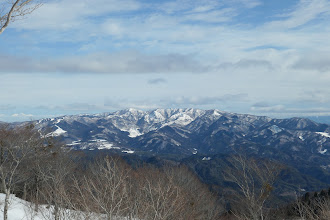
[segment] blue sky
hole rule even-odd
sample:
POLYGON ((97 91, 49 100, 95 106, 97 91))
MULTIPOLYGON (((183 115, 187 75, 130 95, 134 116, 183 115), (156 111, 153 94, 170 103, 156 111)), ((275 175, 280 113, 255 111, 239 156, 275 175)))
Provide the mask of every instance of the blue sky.
POLYGON ((330 115, 330 0, 176 0, 170 1, 132 0, 45 0, 43 6, 29 16, 12 24, 0 37, 0 121, 14 121, 29 120, 66 114, 95 113, 113 111, 131 107, 141 109, 168 108, 186 108, 217 109, 234 112, 279 117, 330 115))

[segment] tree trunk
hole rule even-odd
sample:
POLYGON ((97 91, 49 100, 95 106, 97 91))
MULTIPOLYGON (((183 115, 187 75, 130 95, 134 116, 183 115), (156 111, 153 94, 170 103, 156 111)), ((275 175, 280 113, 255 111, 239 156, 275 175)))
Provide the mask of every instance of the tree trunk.
POLYGON ((4 212, 4 220, 8 220, 8 214, 9 204, 10 190, 8 189, 6 189, 5 192, 6 195, 5 196, 4 212))
POLYGON ((59 220, 60 219, 59 216, 59 208, 57 203, 55 203, 54 206, 54 218, 55 220, 59 220))

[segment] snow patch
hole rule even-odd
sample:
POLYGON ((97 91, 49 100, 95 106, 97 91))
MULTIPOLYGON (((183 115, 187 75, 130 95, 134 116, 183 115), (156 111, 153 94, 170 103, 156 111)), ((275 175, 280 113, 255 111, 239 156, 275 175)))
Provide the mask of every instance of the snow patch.
POLYGON ((57 119, 57 123, 56 121, 57 124, 61 122, 63 119, 64 118, 57 119))
POLYGON ((81 140, 77 140, 79 141, 74 141, 70 144, 67 144, 67 146, 69 146, 80 145, 81 143, 80 144, 81 140))
POLYGON ((121 149, 118 147, 114 147, 113 144, 108 142, 107 140, 103 139, 93 139, 95 140, 91 140, 91 142, 96 142, 97 146, 96 148, 100 150, 105 149, 121 149))
POLYGON ((216 116, 221 116, 221 114, 217 111, 219 110, 214 110, 213 115, 216 116))
POLYGON ((211 157, 203 157, 202 161, 203 159, 203 161, 207 161, 211 160, 211 157))
POLYGON ((321 154, 325 154, 327 151, 327 149, 325 149, 317 151, 321 154))
MULTIPOLYGON (((41 220, 54 219, 54 206, 43 205, 39 205, 38 213, 35 211, 35 207, 33 203, 28 202, 19 198, 15 197, 15 195, 10 195, 9 201, 8 220, 41 220)), ((73 219, 86 219, 86 213, 79 211, 67 209, 61 209, 61 215, 62 213, 61 219, 72 219, 72 215, 76 217, 73 219)), ((3 212, 4 206, 5 194, 0 193, 0 219, 3 219, 3 212)), ((88 213, 89 219, 106 219, 106 216, 103 214, 92 213, 88 213)), ((118 217, 113 219, 122 220, 127 220, 131 218, 126 217, 118 217)), ((139 219, 134 219, 137 220, 139 219)))
POLYGON ((124 150, 122 151, 123 153, 132 154, 136 152, 132 150, 131 150, 124 150))
POLYGON ((105 149, 113 149, 115 148, 111 146, 113 146, 113 144, 105 143, 107 144, 102 144, 98 147, 96 148, 100 150, 105 149))
POLYGON ((269 129, 271 130, 273 134, 276 134, 282 131, 283 130, 279 127, 275 125, 272 125, 269 129))
POLYGON ((54 125, 57 127, 57 131, 56 129, 55 131, 50 133, 45 136, 47 137, 51 137, 49 136, 56 137, 62 135, 68 132, 64 130, 57 125, 54 125))
POLYGON ((193 120, 189 115, 185 114, 181 115, 180 118, 179 116, 175 122, 176 124, 183 125, 187 125, 193 121, 193 120))
POLYGON ((95 142, 99 142, 97 143, 103 142, 107 142, 107 140, 103 139, 94 139, 90 141, 95 142))
POLYGON ((328 138, 330 138, 330 134, 325 132, 314 132, 328 138))
POLYGON ((155 112, 154 110, 154 115, 157 120, 158 118, 158 121, 164 121, 165 119, 163 115, 157 110, 155 112))
POLYGON ((328 165, 322 165, 320 166, 321 168, 326 170, 330 168, 330 164, 328 165))
POLYGON ((139 132, 138 128, 130 128, 128 132, 129 132, 129 135, 128 136, 132 138, 134 138, 138 136, 139 136, 143 135, 139 132))

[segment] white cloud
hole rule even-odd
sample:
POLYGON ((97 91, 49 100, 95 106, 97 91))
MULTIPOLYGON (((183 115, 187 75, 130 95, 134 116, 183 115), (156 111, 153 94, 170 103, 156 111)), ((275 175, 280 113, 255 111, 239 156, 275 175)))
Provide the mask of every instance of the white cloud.
POLYGON ((242 4, 246 7, 249 8, 253 8, 259 6, 263 4, 262 1, 258 0, 230 0, 235 3, 242 4))
POLYGON ((270 29, 277 28, 283 29, 281 28, 295 28, 303 25, 313 20, 325 15, 328 17, 330 12, 330 2, 327 0, 300 0, 296 7, 290 12, 286 14, 281 14, 280 17, 282 17, 281 20, 275 21, 273 21, 265 25, 270 29))
POLYGON ((132 0, 123 0, 119 1, 115 0, 61 0, 57 1, 53 0, 54 1, 45 2, 41 8, 30 15, 28 19, 15 23, 14 27, 23 29, 44 30, 68 30, 83 29, 86 34, 90 34, 89 29, 94 22, 92 18, 96 18, 112 13, 130 11, 134 11, 140 9, 141 5, 138 1, 132 0))
POLYGON ((169 14, 171 14, 179 12, 205 12, 213 9, 220 6, 222 4, 218 1, 214 0, 202 0, 198 1, 192 0, 177 0, 173 1, 166 1, 163 3, 154 5, 151 7, 156 7, 158 10, 163 11, 169 14))
POLYGON ((237 11, 231 8, 224 8, 226 9, 214 10, 205 12, 191 13, 187 14, 181 18, 182 20, 182 22, 189 21, 197 21, 213 23, 217 23, 229 21, 234 17, 237 15, 237 11))
POLYGON ((183 0, 173 1, 162 3, 149 3, 132 0, 119 1, 115 0, 108 1, 104 0, 86 0, 82 1, 74 0, 62 0, 47 2, 39 9, 25 19, 15 23, 11 27, 22 30, 31 30, 38 31, 39 37, 35 39, 36 41, 75 42, 80 42, 87 41, 96 37, 101 38, 110 36, 127 41, 127 39, 140 40, 150 39, 169 40, 175 36, 181 35, 181 38, 174 38, 177 40, 182 40, 186 41, 187 35, 183 35, 194 28, 194 32, 189 35, 204 36, 211 36, 218 33, 213 32, 210 35, 208 30, 214 28, 203 25, 187 24, 187 22, 197 22, 216 23, 229 21, 238 15, 239 11, 236 5, 253 5, 258 1, 238 0, 240 4, 234 5, 229 1, 222 3, 218 1, 202 0, 204 1, 183 0), (137 12, 130 14, 128 15, 129 12, 137 12))
POLYGON ((16 113, 11 115, 13 117, 31 117, 35 116, 31 114, 20 113, 16 113))

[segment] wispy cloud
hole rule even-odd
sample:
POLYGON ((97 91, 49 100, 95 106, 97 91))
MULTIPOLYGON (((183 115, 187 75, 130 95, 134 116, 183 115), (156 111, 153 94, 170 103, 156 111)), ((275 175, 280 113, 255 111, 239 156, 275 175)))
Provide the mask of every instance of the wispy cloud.
POLYGON ((86 0, 81 1, 79 0, 51 0, 43 3, 42 9, 35 11, 28 19, 15 23, 14 27, 17 28, 27 30, 31 29, 34 30, 58 30, 63 31, 80 29, 84 27, 83 31, 85 31, 86 35, 90 34, 88 31, 93 24, 98 25, 93 18, 101 18, 102 16, 106 16, 110 13, 126 12, 139 10, 142 6, 139 1, 131 0, 123 0, 119 1, 115 0, 92 0, 94 1, 86 0))
POLYGON ((264 68, 270 70, 274 68, 271 62, 266 60, 248 59, 242 59, 235 63, 227 62, 223 63, 218 66, 218 68, 223 69, 233 68, 236 69, 245 69, 250 68, 254 69, 259 68, 264 68))
POLYGON ((326 0, 300 0, 296 6, 296 7, 291 10, 291 11, 284 14, 277 15, 281 18, 279 20, 268 22, 270 23, 266 24, 270 29, 275 28, 294 28, 299 27, 308 23, 316 19, 325 18, 329 18, 330 12, 330 2, 326 0))
POLYGON ((20 113, 16 113, 11 115, 13 117, 33 117, 33 115, 31 114, 20 113))

